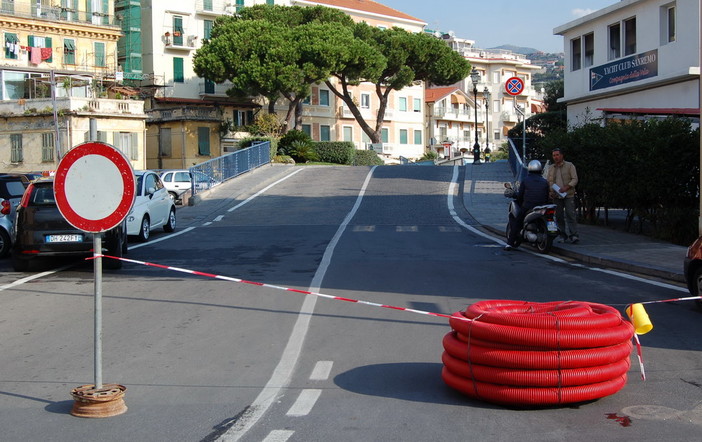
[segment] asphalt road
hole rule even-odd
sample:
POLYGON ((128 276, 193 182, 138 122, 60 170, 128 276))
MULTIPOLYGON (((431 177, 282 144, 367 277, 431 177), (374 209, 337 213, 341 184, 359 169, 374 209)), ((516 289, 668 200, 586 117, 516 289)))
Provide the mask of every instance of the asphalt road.
POLYGON ((442 336, 450 329, 443 318, 302 294, 285 288, 400 307, 449 314, 482 299, 582 300, 613 305, 621 311, 629 303, 678 297, 679 293, 651 283, 547 259, 525 251, 505 252, 488 236, 480 234, 460 204, 458 170, 451 167, 321 167, 299 168, 252 199, 263 185, 233 199, 222 192, 206 205, 178 208, 183 221, 173 236, 156 231, 149 243, 130 248, 129 259, 232 277, 263 284, 239 283, 133 263, 103 275, 103 381, 127 386, 125 414, 101 420, 71 417, 71 388, 93 382, 93 275, 90 263, 55 272, 20 274, 11 271, 9 260, 0 261, 0 439, 4 441, 197 441, 206 440, 283 441, 572 440, 692 440, 699 437, 702 413, 702 346, 697 335, 702 317, 690 303, 664 303, 647 306, 655 330, 641 337, 647 377, 643 382, 635 353, 626 387, 612 396, 573 406, 520 409, 474 401, 447 387, 441 379, 442 336))

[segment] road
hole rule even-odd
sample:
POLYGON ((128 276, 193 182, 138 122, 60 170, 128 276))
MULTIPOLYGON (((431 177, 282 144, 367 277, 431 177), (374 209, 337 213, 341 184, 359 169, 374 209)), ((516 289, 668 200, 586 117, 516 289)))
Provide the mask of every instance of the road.
POLYGON ((664 303, 647 306, 655 330, 641 337, 647 378, 644 382, 634 353, 627 386, 614 395, 580 405, 523 410, 474 401, 447 387, 441 378, 442 337, 450 330, 444 318, 303 294, 309 292, 448 315, 482 299, 583 300, 616 306, 621 312, 629 303, 678 297, 679 293, 638 278, 592 270, 560 260, 550 260, 527 251, 505 252, 489 235, 481 234, 459 202, 460 167, 295 167, 279 181, 252 189, 235 200, 222 191, 208 204, 179 208, 181 221, 174 235, 156 232, 148 244, 131 244, 128 259, 246 280, 241 283, 133 263, 103 275, 103 381, 126 385, 126 414, 101 420, 71 417, 71 388, 93 382, 93 276, 91 264, 79 263, 67 269, 26 274, 12 273, 9 260, 0 261, 0 323, 2 363, 0 373, 0 438, 4 441, 202 441, 206 440, 285 441, 567 440, 691 440, 698 437, 702 421, 702 347, 696 334, 702 318, 690 302, 664 303))

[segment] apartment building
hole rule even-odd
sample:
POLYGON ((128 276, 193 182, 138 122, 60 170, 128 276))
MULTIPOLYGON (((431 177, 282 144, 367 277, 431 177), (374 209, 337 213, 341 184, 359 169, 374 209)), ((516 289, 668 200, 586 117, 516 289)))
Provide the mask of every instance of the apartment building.
POLYGON ((554 29, 554 34, 563 36, 565 53, 564 96, 562 100, 567 103, 569 124, 577 124, 595 120, 665 117, 672 115, 685 115, 699 119, 700 95, 700 2, 696 0, 624 0, 554 29))
POLYGON ((113 144, 126 154, 135 168, 144 168, 146 164, 144 152, 145 115, 142 101, 125 99, 133 92, 119 87, 118 81, 117 42, 121 34, 113 13, 113 0, 98 1, 58 0, 16 0, 0 2, 0 35, 3 45, 0 63, 0 171, 54 170, 63 154, 73 146, 88 140, 91 119, 97 121, 98 139, 113 144))
MULTIPOLYGON (((488 49, 480 49, 475 46, 475 41, 457 37, 452 33, 434 32, 435 36, 442 39, 453 49, 464 56, 479 74, 479 81, 475 85, 469 77, 455 85, 470 97, 467 113, 468 121, 459 121, 459 131, 453 130, 448 139, 460 150, 466 147, 471 150, 475 141, 475 132, 478 132, 478 142, 482 151, 489 146, 491 150, 498 148, 506 141, 508 131, 522 120, 520 112, 525 114, 527 118, 542 109, 541 102, 542 92, 535 90, 532 84, 533 74, 542 68, 531 64, 530 60, 523 55, 504 50, 488 49), (524 81, 524 88, 518 96, 509 95, 505 88, 506 80, 516 76, 524 81), (474 116, 477 105, 477 122, 474 116)), ((427 123, 436 127, 429 129, 433 133, 449 133, 447 123, 436 119, 427 123)), ((437 150, 443 141, 440 136, 431 141, 432 149, 437 150)))

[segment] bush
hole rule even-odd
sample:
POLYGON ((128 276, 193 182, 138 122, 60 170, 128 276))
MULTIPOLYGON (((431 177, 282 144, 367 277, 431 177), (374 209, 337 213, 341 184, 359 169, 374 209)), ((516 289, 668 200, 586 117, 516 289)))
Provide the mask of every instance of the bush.
POLYGON ((303 163, 313 161, 319 161, 319 156, 316 151, 315 151, 311 142, 307 142, 300 140, 298 140, 293 142, 291 147, 288 150, 288 155, 293 158, 295 162, 299 162, 303 163))
POLYGON ((278 146, 279 142, 278 138, 257 136, 253 136, 251 137, 247 137, 241 140, 238 145, 238 149, 244 149, 249 147, 254 144, 262 142, 270 141, 270 158, 272 159, 278 152, 278 146))
POLYGON ((427 151, 429 152, 425 152, 423 156, 418 159, 417 162, 424 161, 434 161, 438 159, 438 153, 434 151, 427 151))
POLYGON ((367 166, 384 165, 384 161, 380 158, 376 152, 372 150, 356 150, 353 163, 354 166, 367 166))
POLYGON ((297 141, 301 141, 307 143, 312 143, 311 137, 303 131, 292 129, 287 132, 284 136, 280 138, 278 145, 279 149, 282 154, 288 154, 288 151, 293 148, 293 143, 297 141))
POLYGON ((318 156, 319 161, 337 164, 349 165, 353 164, 355 153, 355 148, 353 142, 314 142, 314 149, 318 156))

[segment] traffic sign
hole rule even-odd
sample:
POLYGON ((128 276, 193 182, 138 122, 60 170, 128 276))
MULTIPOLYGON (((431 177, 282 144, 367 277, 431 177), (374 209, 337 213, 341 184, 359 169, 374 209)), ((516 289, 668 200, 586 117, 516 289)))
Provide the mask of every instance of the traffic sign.
POLYGON ((128 159, 116 148, 108 144, 100 142, 88 142, 75 146, 61 160, 56 171, 54 183, 54 196, 60 212, 71 225, 80 230, 93 233, 105 232, 121 223, 130 211, 135 199, 135 181, 133 169, 128 159))
POLYGON ((524 82, 521 78, 517 77, 511 77, 506 81, 505 86, 505 90, 509 95, 514 96, 520 95, 524 90, 524 86, 525 88, 524 82))

